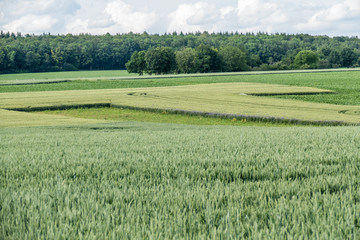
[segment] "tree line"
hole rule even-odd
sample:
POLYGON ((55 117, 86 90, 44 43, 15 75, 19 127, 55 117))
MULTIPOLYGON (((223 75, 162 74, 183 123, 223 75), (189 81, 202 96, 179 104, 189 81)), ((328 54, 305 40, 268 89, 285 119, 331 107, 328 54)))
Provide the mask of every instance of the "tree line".
MULTIPOLYGON (((171 47, 162 47, 152 48, 146 51, 135 51, 125 66, 129 73, 138 73, 139 75, 143 75, 143 73, 154 74, 185 73, 197 73, 220 72, 226 72, 247 71, 252 68, 248 65, 249 60, 245 51, 237 47, 231 46, 227 46, 223 47, 218 50, 202 44, 194 49, 190 48, 185 48, 175 52, 171 47)), ((303 50, 298 52, 294 58, 294 63, 289 66, 282 68, 285 69, 314 69, 319 67, 319 58, 312 50, 303 50)), ((270 70, 270 65, 263 65, 266 70, 270 70)))
POLYGON ((300 34, 232 33, 217 33, 199 32, 186 34, 182 33, 149 34, 145 32, 141 34, 132 33, 111 35, 110 34, 100 35, 81 34, 53 35, 49 34, 35 35, 5 32, 0 31, 0 73, 35 72, 81 70, 108 70, 127 69, 131 71, 140 73, 160 74, 172 72, 181 72, 185 73, 200 72, 234 71, 255 70, 280 70, 306 68, 325 68, 356 67, 360 66, 360 40, 356 37, 340 37, 314 36, 306 34, 300 34))
POLYGON ((171 47, 162 47, 152 48, 146 51, 134 52, 126 66, 129 73, 137 73, 141 75, 145 72, 149 74, 187 73, 196 73, 217 72, 221 71, 226 72, 245 71, 250 69, 246 62, 246 52, 239 48, 231 46, 222 47, 218 50, 207 45, 202 44, 194 49, 192 48, 185 48, 175 52, 171 47))

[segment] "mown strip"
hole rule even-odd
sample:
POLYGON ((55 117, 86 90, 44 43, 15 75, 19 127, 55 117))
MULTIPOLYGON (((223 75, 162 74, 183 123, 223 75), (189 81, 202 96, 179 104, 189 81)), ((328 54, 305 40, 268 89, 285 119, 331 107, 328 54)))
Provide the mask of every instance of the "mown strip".
POLYGON ((52 84, 61 83, 72 82, 69 80, 57 80, 53 81, 20 81, 22 82, 16 81, 8 81, 5 83, 0 83, 0 86, 13 86, 26 85, 30 85, 47 84, 52 84))
POLYGON ((115 105, 111 104, 111 107, 137 110, 147 111, 160 113, 163 112, 167 112, 175 114, 179 114, 193 116, 198 116, 216 118, 231 119, 247 121, 256 122, 262 122, 281 123, 286 124, 307 125, 330 126, 349 126, 360 125, 360 124, 348 123, 341 121, 315 121, 295 119, 280 118, 276 117, 264 116, 252 115, 236 114, 232 114, 212 112, 190 111, 178 109, 163 109, 145 108, 141 108, 129 106, 123 106, 115 105))
POLYGON ((0 109, 0 114, 1 118, 0 124, 0 128, 19 127, 43 126, 50 126, 69 125, 88 124, 92 124, 99 123, 104 121, 93 119, 88 119, 69 117, 64 116, 48 115, 33 113, 15 111, 11 111, 2 109, 0 109))
POLYGON ((111 107, 113 106, 109 103, 97 103, 95 104, 84 104, 64 105, 57 105, 49 106, 35 107, 19 108, 15 108, 5 109, 8 110, 12 111, 29 112, 50 111, 61 110, 75 109, 82 108, 94 108, 107 107, 111 107))
POLYGON ((36 112, 37 113, 66 116, 71 117, 91 119, 106 120, 121 122, 141 122, 164 123, 168 123, 192 125, 207 125, 250 126, 282 127, 296 126, 292 124, 257 121, 248 121, 244 119, 212 117, 208 117, 199 115, 178 114, 167 111, 145 111, 136 109, 104 107, 98 108, 78 108, 63 110, 51 110, 36 112))
POLYGON ((279 124, 307 125, 324 126, 356 126, 360 124, 349 123, 342 121, 314 121, 297 119, 293 118, 291 119, 279 117, 263 116, 255 115, 233 114, 213 112, 191 111, 178 109, 174 109, 148 108, 137 107, 122 105, 118 105, 107 103, 99 103, 101 104, 67 105, 63 105, 43 107, 17 108, 7 110, 26 112, 54 111, 74 109, 97 108, 113 108, 134 110, 147 112, 151 112, 161 114, 168 113, 173 114, 193 116, 199 116, 209 118, 231 119, 235 121, 252 122, 259 122, 279 124))
POLYGON ((336 92, 330 91, 326 91, 322 92, 301 92, 283 93, 249 93, 244 95, 259 96, 291 96, 295 95, 298 96, 313 95, 330 94, 337 94, 336 92))

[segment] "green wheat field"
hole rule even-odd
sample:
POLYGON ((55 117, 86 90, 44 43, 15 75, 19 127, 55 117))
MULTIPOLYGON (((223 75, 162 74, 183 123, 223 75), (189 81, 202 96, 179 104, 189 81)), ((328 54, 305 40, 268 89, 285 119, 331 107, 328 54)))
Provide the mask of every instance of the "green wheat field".
POLYGON ((0 239, 356 239, 360 238, 360 81, 360 71, 343 71, 317 71, 241 74, 140 77, 117 71, 77 72, 43 74, 3 75, 0 79, 0 239))

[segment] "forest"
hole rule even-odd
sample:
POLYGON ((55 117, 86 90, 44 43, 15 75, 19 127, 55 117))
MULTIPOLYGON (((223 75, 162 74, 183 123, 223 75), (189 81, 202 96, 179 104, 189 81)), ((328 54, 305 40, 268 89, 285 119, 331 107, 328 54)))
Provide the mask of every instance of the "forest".
POLYGON ((100 35, 82 34, 53 35, 49 34, 33 35, 0 31, 0 73, 38 72, 59 71, 94 70, 109 70, 126 69, 130 72, 155 74, 174 73, 207 72, 265 70, 281 70, 315 68, 327 68, 360 67, 360 40, 356 37, 338 36, 340 37, 316 36, 305 34, 295 34, 239 33, 235 32, 215 33, 204 32, 188 33, 167 33, 163 34, 133 33, 111 35, 111 34, 100 35))

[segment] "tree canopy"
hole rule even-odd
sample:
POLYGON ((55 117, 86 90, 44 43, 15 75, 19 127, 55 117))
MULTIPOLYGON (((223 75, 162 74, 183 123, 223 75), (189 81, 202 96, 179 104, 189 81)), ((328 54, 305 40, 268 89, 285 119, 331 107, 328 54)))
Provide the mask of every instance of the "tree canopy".
POLYGON ((219 54, 221 65, 221 70, 224 72, 245 71, 250 69, 249 68, 246 62, 246 52, 241 49, 237 47, 231 46, 227 46, 219 49, 219 54))
POLYGON ((175 53, 173 49, 169 47, 158 47, 156 48, 152 48, 147 51, 145 55, 146 69, 147 73, 150 74, 165 74, 173 72, 175 69, 176 64, 175 61, 175 53))
POLYGON ((139 51, 141 52, 135 51, 128 62, 125 65, 129 73, 136 73, 140 75, 144 75, 143 74, 146 70, 146 65, 145 56, 146 52, 144 51, 139 51))
MULTIPOLYGON (((183 34, 149 34, 145 32, 141 34, 132 33, 112 35, 108 34, 102 35, 78 34, 57 35, 45 34, 39 36, 5 32, 0 31, 0 73, 82 70, 106 70, 125 69, 132 66, 126 64, 134 53, 144 51, 149 54, 147 64, 155 64, 149 60, 151 49, 158 49, 153 54, 161 48, 165 48, 159 52, 172 52, 171 59, 175 58, 169 69, 152 70, 154 74, 172 71, 187 72, 206 72, 229 71, 291 69, 307 67, 331 68, 344 67, 355 67, 360 66, 360 40, 356 37, 341 37, 313 36, 305 34, 227 33, 217 33, 199 32, 183 34), (298 53, 305 50, 313 52, 318 58, 318 63, 314 65, 301 64, 300 54, 295 64, 295 59, 298 53)), ((137 73, 141 74, 138 68, 137 73)))
POLYGON ((195 49, 190 48, 186 48, 182 50, 176 52, 176 63, 178 71, 178 72, 185 73, 195 73, 198 71, 198 67, 199 65, 198 60, 196 57, 196 53, 195 49))
POLYGON ((313 68, 317 68, 318 66, 319 59, 318 57, 313 51, 309 50, 301 50, 295 57, 294 62, 295 66, 302 69, 313 68))

